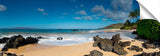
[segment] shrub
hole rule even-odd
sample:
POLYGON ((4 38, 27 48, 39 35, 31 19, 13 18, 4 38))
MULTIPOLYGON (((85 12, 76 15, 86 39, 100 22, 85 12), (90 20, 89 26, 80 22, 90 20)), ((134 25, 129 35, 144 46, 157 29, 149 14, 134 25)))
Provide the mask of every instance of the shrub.
POLYGON ((159 22, 158 22, 155 20, 148 19, 146 20, 142 20, 138 22, 137 27, 137 31, 138 35, 141 35, 147 38, 148 39, 155 40, 159 40, 160 38, 160 26, 159 22))

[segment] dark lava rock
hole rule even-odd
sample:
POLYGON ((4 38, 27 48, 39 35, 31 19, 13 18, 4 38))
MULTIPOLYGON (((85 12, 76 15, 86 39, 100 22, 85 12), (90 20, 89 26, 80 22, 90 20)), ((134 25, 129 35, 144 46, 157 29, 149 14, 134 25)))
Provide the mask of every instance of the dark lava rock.
POLYGON ((109 39, 104 39, 104 40, 99 43, 98 42, 98 46, 101 50, 108 51, 112 51, 113 47, 113 41, 109 39))
POLYGON ((4 53, 8 56, 18 56, 16 54, 8 53, 4 53))
POLYGON ((121 38, 120 39, 120 34, 117 34, 113 36, 112 39, 110 39, 104 38, 106 39, 101 38, 97 35, 98 36, 94 37, 94 41, 95 41, 93 45, 94 47, 98 46, 101 50, 106 51, 111 51, 118 54, 119 55, 126 55, 128 52, 124 50, 124 46, 128 46, 132 43, 128 41, 126 42, 121 42, 119 46, 119 43, 117 42, 119 42, 121 38))
POLYGON ((120 41, 119 44, 119 45, 123 47, 130 46, 131 42, 129 41, 124 42, 120 41))
POLYGON ((118 54, 119 55, 124 55, 128 54, 128 52, 124 50, 124 48, 119 45, 115 45, 113 51, 114 52, 118 54))
POLYGON ((111 41, 112 39, 114 43, 112 44, 117 45, 118 45, 119 40, 121 40, 120 35, 121 34, 115 34, 117 35, 113 35, 111 41))
POLYGON ((138 34, 137 31, 133 31, 132 34, 138 34))
POLYGON ((1 39, 0 38, 0 43, 5 43, 10 39, 6 37, 5 37, 1 39))
POLYGON ((94 40, 93 47, 97 47, 98 46, 98 42, 99 44, 102 40, 103 42, 103 38, 100 38, 99 35, 93 37, 94 40))
POLYGON ((140 52, 144 50, 138 46, 134 46, 133 44, 130 48, 126 48, 132 51, 140 52))
POLYGON ((57 40, 63 40, 63 37, 58 37, 57 40))
POLYGON ((147 38, 142 35, 138 35, 135 39, 143 39, 147 40, 147 38))
POLYGON ((99 52, 101 51, 94 50, 92 51, 91 51, 89 55, 83 55, 86 56, 103 56, 103 53, 99 52))
POLYGON ((36 38, 40 39, 46 39, 44 37, 40 36, 36 38))
POLYGON ((147 49, 152 48, 153 49, 157 47, 153 44, 149 44, 145 42, 144 44, 143 42, 143 47, 147 49))
POLYGON ((38 41, 38 39, 30 37, 26 38, 28 39, 23 38, 23 36, 19 35, 17 36, 13 36, 7 41, 5 45, 2 49, 2 51, 8 51, 9 48, 17 48, 24 45, 28 44, 37 43, 38 41))
POLYGON ((135 42, 135 40, 130 40, 133 42, 135 42))
MULTIPOLYGON (((0 56, 19 56, 13 53, 0 53, 0 56)), ((19 55, 22 56, 24 55, 19 55)))
POLYGON ((160 52, 148 53, 143 52, 142 54, 134 55, 135 56, 160 56, 160 52))
POLYGON ((27 44, 38 43, 39 40, 36 38, 31 37, 27 37, 25 40, 26 45, 27 44))

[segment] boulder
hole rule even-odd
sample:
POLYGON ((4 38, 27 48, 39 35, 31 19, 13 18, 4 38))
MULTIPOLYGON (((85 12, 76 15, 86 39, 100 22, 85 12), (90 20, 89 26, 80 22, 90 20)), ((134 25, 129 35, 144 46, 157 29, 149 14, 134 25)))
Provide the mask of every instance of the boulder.
POLYGON ((24 45, 28 44, 37 43, 38 41, 38 39, 30 37, 29 37, 25 39, 22 35, 17 35, 19 36, 13 36, 7 41, 5 45, 2 49, 2 51, 8 51, 9 48, 17 48, 24 45))
POLYGON ((153 44, 145 43, 143 43, 143 47, 147 49, 151 48, 152 49, 156 48, 157 47, 153 44))
POLYGON ((115 34, 117 35, 113 35, 111 41, 112 39, 114 43, 112 44, 117 45, 118 45, 119 40, 121 40, 120 35, 121 34, 115 34))
POLYGON ((63 40, 63 37, 58 37, 57 40, 63 40))
POLYGON ((119 55, 124 55, 128 54, 128 52, 124 50, 124 48, 119 45, 115 45, 113 51, 114 52, 118 54, 119 55))
POLYGON ((132 34, 138 34, 137 31, 133 31, 132 34))
POLYGON ((112 51, 113 47, 113 41, 112 40, 105 38, 107 39, 103 39, 102 41, 98 43, 98 47, 102 50, 107 51, 112 51))
POLYGON ((44 37, 40 36, 38 37, 36 38, 38 39, 46 39, 44 37))
POLYGON ((26 45, 27 44, 38 43, 38 39, 36 38, 31 37, 27 37, 25 40, 26 45))
POLYGON ((86 56, 103 56, 103 53, 99 52, 101 51, 94 50, 92 51, 91 51, 89 55, 83 55, 86 56))
POLYGON ((0 38, 0 43, 5 43, 10 39, 6 37, 5 37, 1 39, 0 38))
POLYGON ((7 51, 9 47, 10 48, 18 48, 18 46, 24 45, 25 41, 24 43, 25 38, 24 40, 23 36, 19 35, 17 36, 12 36, 5 45, 2 49, 2 51, 7 51))
POLYGON ((127 48, 129 50, 139 52, 143 51, 143 49, 138 46, 132 45, 131 47, 127 48))
POLYGON ((143 52, 142 54, 134 55, 135 56, 160 56, 160 52, 148 53, 143 52))
MULTIPOLYGON (((18 55, 17 55, 13 53, 0 53, 0 56, 18 56, 18 55)), ((23 56, 24 55, 20 55, 19 56, 23 56)))
POLYGON ((98 46, 98 42, 99 44, 103 39, 104 38, 100 38, 99 35, 93 37, 94 40, 93 47, 97 47, 98 46))
POLYGON ((130 46, 131 42, 129 41, 124 42, 120 41, 119 44, 119 45, 123 47, 130 46))

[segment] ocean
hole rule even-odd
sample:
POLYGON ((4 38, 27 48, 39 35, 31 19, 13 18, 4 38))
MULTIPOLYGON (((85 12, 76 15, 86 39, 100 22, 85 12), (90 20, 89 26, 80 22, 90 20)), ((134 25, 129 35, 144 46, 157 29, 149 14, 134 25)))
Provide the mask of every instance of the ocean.
MULTIPOLYGON (((133 34, 130 33, 132 32, 104 32, 103 30, 99 29, 75 29, 77 30, 73 29, 0 29, 0 36, 1 36, 0 38, 6 37, 10 37, 15 35, 19 35, 19 34, 26 38, 27 37, 31 36, 33 37, 37 37, 41 36, 45 38, 46 39, 39 39, 39 40, 38 44, 49 45, 59 46, 70 45, 80 44, 82 43, 89 42, 93 41, 93 37, 97 35, 98 35, 103 38, 107 38, 111 39, 113 35, 118 34, 120 34, 121 38, 126 39, 134 38, 137 36, 133 34), (57 37, 63 37, 63 40, 57 40, 57 37)), ((4 46, 4 44, 0 44, 0 48, 4 46)), ((107 30, 113 30, 111 29, 104 29, 107 30)))

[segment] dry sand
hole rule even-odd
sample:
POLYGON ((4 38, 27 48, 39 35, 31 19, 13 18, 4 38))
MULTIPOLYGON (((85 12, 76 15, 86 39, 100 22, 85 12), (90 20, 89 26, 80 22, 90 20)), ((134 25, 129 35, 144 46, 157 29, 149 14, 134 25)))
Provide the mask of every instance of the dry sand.
MULTIPOLYGON (((92 46, 93 42, 88 42, 86 43, 78 44, 78 45, 62 46, 48 46, 46 45, 32 44, 21 47, 18 49, 11 49, 7 52, 10 52, 15 53, 19 55, 30 56, 83 56, 90 53, 90 51, 95 50, 97 50, 103 53, 104 55, 105 56, 120 56, 112 52, 107 52, 106 50, 106 52, 101 50, 97 47, 94 47, 92 46)), ((144 40, 135 40, 133 43, 133 40, 130 46, 126 47, 125 46, 125 50, 129 53, 125 56, 133 56, 133 55, 142 53, 143 52, 130 51, 126 48, 130 47, 132 45, 135 45, 140 47, 143 48, 144 53, 145 52, 156 52, 160 50, 158 48, 154 49, 146 49, 142 47, 142 42, 143 44, 144 40)), ((131 41, 131 39, 129 40, 120 40, 123 41, 131 41)))

